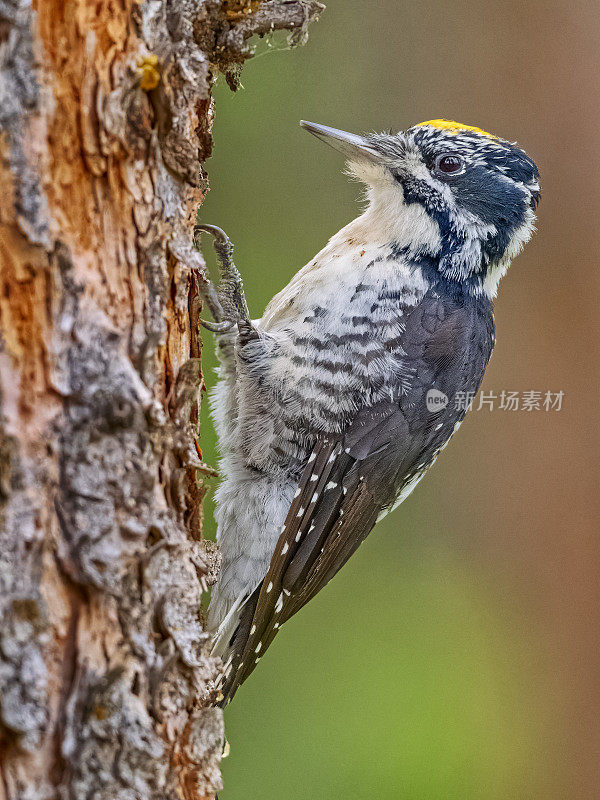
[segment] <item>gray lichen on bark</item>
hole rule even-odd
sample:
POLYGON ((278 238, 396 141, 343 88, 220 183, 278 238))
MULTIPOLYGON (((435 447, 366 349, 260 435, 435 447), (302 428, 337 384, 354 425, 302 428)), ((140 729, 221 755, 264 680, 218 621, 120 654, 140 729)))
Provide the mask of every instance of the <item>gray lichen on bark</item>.
POLYGON ((218 571, 218 552, 201 537, 202 476, 212 473, 196 445, 202 374, 198 319, 205 281, 204 262, 190 241, 193 218, 208 183, 202 164, 211 152, 212 86, 218 68, 232 74, 251 53, 250 37, 286 28, 298 43, 322 6, 305 0, 274 2, 197 0, 129 2, 1 0, 0 5, 0 641, 0 799, 16 800, 51 798, 198 798, 211 796, 220 786, 219 764, 225 739, 221 711, 213 707, 219 662, 210 657, 200 609, 202 594, 218 571))

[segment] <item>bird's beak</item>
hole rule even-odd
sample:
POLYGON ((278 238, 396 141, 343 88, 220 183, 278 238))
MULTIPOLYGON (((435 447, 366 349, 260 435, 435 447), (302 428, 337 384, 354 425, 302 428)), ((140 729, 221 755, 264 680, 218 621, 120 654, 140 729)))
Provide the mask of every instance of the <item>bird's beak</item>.
POLYGON ((339 151, 349 160, 361 160, 365 159, 374 162, 380 161, 381 157, 371 145, 365 137, 327 126, 314 123, 302 120, 300 126, 327 144, 339 151))

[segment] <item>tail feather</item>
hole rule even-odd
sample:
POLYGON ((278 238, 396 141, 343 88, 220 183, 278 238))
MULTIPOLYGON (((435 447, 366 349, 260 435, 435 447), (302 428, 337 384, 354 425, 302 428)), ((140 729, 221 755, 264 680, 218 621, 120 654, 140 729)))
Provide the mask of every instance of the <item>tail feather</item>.
POLYGON ((209 607, 208 624, 208 629, 214 631, 211 651, 211 655, 219 657, 224 661, 226 660, 229 643, 237 627, 241 612, 241 608, 248 597, 242 596, 230 606, 224 617, 221 608, 214 606, 212 600, 209 607))
POLYGON ((219 703, 221 707, 232 701, 235 691, 231 692, 245 647, 250 635, 252 623, 262 584, 262 581, 250 596, 241 598, 232 608, 217 630, 213 643, 211 654, 220 657, 224 666, 220 691, 223 696, 219 703))

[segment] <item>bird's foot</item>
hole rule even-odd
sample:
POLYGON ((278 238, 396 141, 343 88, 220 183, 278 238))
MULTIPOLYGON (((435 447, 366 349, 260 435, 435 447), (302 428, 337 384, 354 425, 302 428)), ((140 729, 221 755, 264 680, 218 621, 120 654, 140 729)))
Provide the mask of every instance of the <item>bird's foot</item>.
POLYGON ((216 291, 218 306, 217 311, 213 310, 216 321, 212 322, 203 319, 199 320, 203 326, 216 333, 226 332, 237 324, 241 332, 252 329, 241 276, 232 259, 233 245, 223 230, 216 226, 208 224, 197 224, 194 229, 194 242, 198 248, 201 232, 207 232, 213 236, 213 245, 216 252, 220 270, 220 279, 216 291))

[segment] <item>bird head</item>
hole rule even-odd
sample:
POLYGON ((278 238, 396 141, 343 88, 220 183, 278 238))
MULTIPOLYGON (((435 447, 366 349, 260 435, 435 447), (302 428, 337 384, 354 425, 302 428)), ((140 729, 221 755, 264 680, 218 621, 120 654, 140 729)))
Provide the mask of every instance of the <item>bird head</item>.
POLYGON ((373 236, 408 256, 434 277, 494 297, 500 279, 513 259, 534 232, 535 210, 540 197, 539 174, 535 163, 515 144, 474 127, 447 120, 431 120, 395 134, 371 134, 363 136, 303 121, 304 128, 343 153, 348 163, 348 171, 367 186, 368 214, 373 236))

